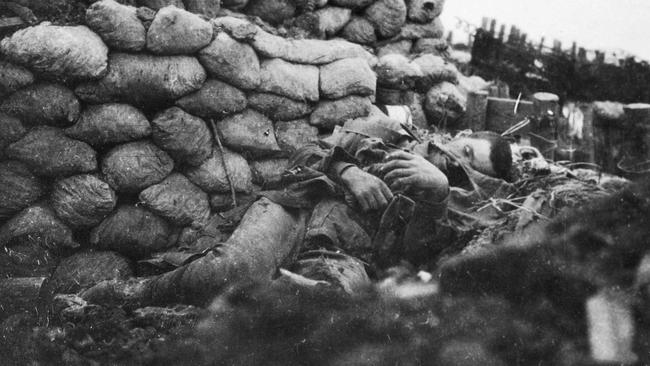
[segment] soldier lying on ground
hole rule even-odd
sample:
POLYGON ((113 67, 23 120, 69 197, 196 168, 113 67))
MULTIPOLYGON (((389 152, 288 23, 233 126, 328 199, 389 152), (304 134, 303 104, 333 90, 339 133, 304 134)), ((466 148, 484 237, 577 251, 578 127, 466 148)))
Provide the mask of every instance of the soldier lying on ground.
POLYGON ((457 211, 465 222, 479 221, 483 218, 462 213, 462 208, 510 186, 502 179, 507 177, 512 162, 509 143, 493 133, 479 133, 455 140, 445 146, 411 141, 398 124, 388 118, 375 117, 350 121, 328 138, 300 149, 292 157, 284 179, 287 184, 283 190, 265 192, 247 211, 239 226, 228 240, 215 246, 202 257, 173 271, 132 284, 102 283, 82 294, 85 298, 98 302, 120 299, 145 304, 176 303, 204 304, 226 287, 242 280, 271 280, 281 267, 291 269, 300 279, 323 281, 350 293, 369 282, 367 271, 372 275, 379 269, 405 259, 417 265, 432 260, 447 244, 446 237, 450 231, 447 216, 457 211))

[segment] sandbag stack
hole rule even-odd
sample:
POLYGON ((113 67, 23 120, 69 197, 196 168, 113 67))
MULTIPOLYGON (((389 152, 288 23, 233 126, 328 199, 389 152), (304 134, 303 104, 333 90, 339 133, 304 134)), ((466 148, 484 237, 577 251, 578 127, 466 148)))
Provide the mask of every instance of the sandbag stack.
MULTIPOLYGON (((209 235, 217 213, 233 209, 232 192, 240 203, 252 201, 260 190, 276 187, 290 153, 351 118, 368 116, 376 91, 375 57, 361 46, 344 40, 290 40, 273 34, 242 18, 220 17, 209 20, 175 6, 137 8, 110 0, 101 0, 87 9, 86 25, 62 26, 45 23, 23 29, 0 41, 0 94, 0 217, 1 263, 29 263, 31 274, 51 273, 54 263, 63 258, 73 258, 74 266, 60 266, 49 291, 76 291, 99 280, 145 274, 136 263, 156 256, 162 252, 179 250, 179 245, 193 245, 188 235, 209 235), (102 261, 101 274, 94 275, 89 266, 95 266, 102 261), (25 253, 49 260, 25 261, 25 253)), ((192 2, 197 9, 211 2, 192 2)), ((18 275, 8 270, 2 276, 18 275)))

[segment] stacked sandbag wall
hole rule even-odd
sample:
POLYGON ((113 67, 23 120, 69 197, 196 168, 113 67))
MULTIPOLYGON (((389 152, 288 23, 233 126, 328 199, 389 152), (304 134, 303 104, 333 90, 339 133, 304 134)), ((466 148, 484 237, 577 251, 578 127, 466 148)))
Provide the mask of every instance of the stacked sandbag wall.
POLYGON ((228 237, 211 224, 228 221, 219 212, 233 209, 232 194, 240 202, 250 202, 260 190, 274 188, 293 151, 351 118, 367 116, 375 96, 376 76, 373 70, 377 59, 359 45, 342 40, 290 40, 274 35, 243 19, 235 17, 221 17, 208 20, 173 5, 156 9, 129 6, 109 0, 102 0, 87 8, 86 25, 60 26, 44 23, 17 31, 0 42, 0 218, 0 276, 49 276, 59 260, 65 258, 50 280, 50 291, 73 291, 103 279, 145 274, 137 263, 194 244, 199 236, 209 236, 214 244, 228 237))
MULTIPOLYGON (((433 126, 451 130, 463 128, 461 118, 465 111, 468 92, 484 89, 488 86, 482 79, 477 82, 460 74, 449 57, 449 46, 443 38, 444 28, 439 17, 444 8, 445 0, 245 0, 223 1, 220 7, 197 7, 194 1, 167 0, 147 1, 129 1, 156 8, 166 5, 183 6, 187 9, 201 13, 208 17, 229 15, 239 18, 249 18, 271 35, 302 39, 343 39, 361 45, 381 59, 378 77, 377 103, 407 105, 411 108, 414 123, 420 127, 429 128, 433 126)), ((332 109, 348 108, 354 105, 358 109, 367 107, 367 103, 349 99, 337 106, 319 110, 314 122, 319 125, 331 125, 331 121, 317 117, 332 109)))

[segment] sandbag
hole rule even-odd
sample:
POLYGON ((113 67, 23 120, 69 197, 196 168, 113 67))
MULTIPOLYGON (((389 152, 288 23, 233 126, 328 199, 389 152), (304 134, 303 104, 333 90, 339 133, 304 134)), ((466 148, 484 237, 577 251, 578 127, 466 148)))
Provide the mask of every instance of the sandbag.
POLYGON ((262 62, 261 67, 261 81, 258 90, 272 93, 284 96, 300 101, 318 101, 319 97, 319 70, 317 66, 293 64, 280 59, 272 59, 262 62))
POLYGON ((338 33, 350 20, 352 11, 348 8, 329 6, 313 12, 318 21, 318 28, 319 32, 327 37, 331 37, 338 33))
POLYGON ((0 60, 0 97, 4 97, 9 94, 13 93, 21 88, 31 84, 34 82, 34 77, 32 73, 24 67, 0 60))
POLYGON ((247 109, 243 112, 226 118, 218 122, 217 127, 218 132, 221 137, 224 144, 233 150, 241 153, 245 153, 254 156, 263 156, 275 153, 280 150, 275 137, 272 122, 266 117, 258 112, 247 109))
POLYGON ((221 0, 184 0, 184 3, 187 10, 193 13, 200 14, 207 18, 214 18, 219 12, 221 4, 221 0))
POLYGON ((347 24, 344 28, 341 35, 343 38, 351 42, 362 44, 372 44, 377 42, 377 37, 375 31, 374 25, 370 21, 363 17, 353 16, 351 20, 347 24))
POLYGON ((341 99, 330 101, 321 101, 310 116, 310 124, 327 130, 331 130, 337 125, 342 125, 348 120, 368 116, 372 104, 368 97, 350 96, 341 99))
POLYGON ((314 126, 310 125, 308 121, 304 119, 289 121, 275 123, 275 131, 277 140, 280 147, 283 151, 293 152, 305 145, 318 139, 318 128, 314 126))
POLYGON ((43 203, 38 203, 27 208, 21 211, 0 227, 0 247, 4 247, 15 240, 19 240, 22 238, 29 238, 30 241, 37 243, 44 248, 56 249, 71 248, 77 247, 80 245, 74 241, 71 229, 60 219, 56 215, 52 209, 47 205, 43 203))
POLYGON ((261 187, 265 190, 272 189, 278 189, 282 179, 282 175, 287 168, 288 163, 288 159, 263 159, 265 160, 251 161, 251 168, 253 175, 253 182, 261 187))
POLYGON ((388 43, 381 46, 376 49, 377 57, 381 58, 387 55, 392 54, 397 54, 402 55, 407 57, 410 55, 413 44, 411 40, 407 39, 405 40, 401 40, 388 43))
POLYGON ((221 3, 222 7, 237 11, 242 9, 248 4, 248 0, 222 0, 221 3))
POLYGON ((82 79, 94 79, 102 77, 106 73, 108 49, 99 36, 85 26, 56 26, 46 22, 20 30, 9 37, 3 39, 0 43, 0 52, 12 62, 25 66, 35 71, 55 77, 82 79))
POLYGON ((4 159, 4 151, 6 147, 15 142, 21 139, 27 132, 21 121, 14 117, 1 113, 0 114, 0 159, 4 159))
POLYGON ((429 53, 438 56, 446 55, 450 48, 446 40, 442 39, 432 38, 423 38, 416 40, 413 44, 412 53, 416 54, 429 53))
POLYGON ((408 12, 408 19, 416 23, 427 23, 433 20, 439 16, 442 12, 444 6, 445 0, 407 0, 408 12))
POLYGON ((622 103, 607 101, 595 101, 593 105, 594 114, 598 117, 604 119, 613 120, 617 120, 623 118, 625 113, 622 103))
POLYGON ((198 117, 189 114, 177 107, 172 107, 158 114, 152 121, 152 138, 154 142, 158 146, 169 153, 178 163, 186 163, 193 166, 199 165, 209 157, 212 151, 212 140, 209 129, 204 121, 198 117))
POLYGON ((156 10, 169 6, 174 6, 180 9, 185 9, 183 0, 137 0, 138 5, 142 6, 156 10))
POLYGON ((288 39, 271 34, 245 20, 232 17, 223 17, 212 20, 214 26, 225 30, 235 39, 248 42, 262 56, 268 58, 280 58, 286 61, 304 64, 317 65, 326 64, 344 58, 360 57, 368 60, 369 63, 373 63, 374 56, 360 45, 346 41, 338 40, 294 39, 288 39))
POLYGON ((415 81, 423 76, 422 71, 417 64, 409 62, 409 59, 404 56, 397 54, 389 54, 380 58, 375 70, 377 77, 377 85, 386 88, 400 90, 407 90, 412 89, 415 85, 415 81))
MULTIPOLYGON (((232 195, 224 193, 219 193, 210 195, 210 205, 213 210, 218 212, 222 212, 230 210, 234 208, 233 204, 232 195)), ((237 193, 235 196, 237 207, 246 206, 252 204, 258 197, 257 191, 250 193, 237 193)), ((227 240, 227 235, 224 239, 223 235, 221 240, 227 240)), ((205 228, 210 230, 209 226, 205 228)), ((220 233, 221 235, 226 234, 224 233, 220 233)))
POLYGON ((382 104, 390 106, 397 105, 407 105, 412 103, 415 92, 411 90, 401 90, 386 88, 377 88, 376 100, 378 104, 382 104))
POLYGON ((32 126, 43 124, 60 127, 72 125, 76 121, 79 116, 80 110, 80 104, 73 92, 64 86, 59 84, 43 83, 38 83, 26 87, 16 92, 5 98, 0 105, 0 112, 15 116, 21 120, 24 124, 32 126))
POLYGON ((440 18, 437 18, 432 21, 428 23, 424 24, 413 23, 407 22, 401 29, 399 33, 395 38, 402 39, 406 39, 415 40, 423 38, 443 38, 445 28, 440 18))
POLYGON ((224 192, 230 192, 230 182, 236 192, 250 192, 252 188, 252 174, 248 163, 242 156, 228 149, 224 148, 224 152, 222 155, 219 149, 214 150, 211 157, 205 161, 200 166, 194 167, 188 167, 184 172, 188 179, 207 193, 224 192))
POLYGON ((92 103, 102 103, 123 101, 132 104, 150 106, 177 99, 200 88, 206 78, 205 71, 196 58, 187 56, 158 56, 138 54, 112 53, 109 58, 111 67, 108 74, 101 80, 81 84, 75 90, 76 94, 83 100, 92 103))
POLYGON ((2 161, 0 164, 0 221, 9 218, 18 212, 26 208, 40 198, 44 191, 44 188, 38 178, 33 175, 25 165, 17 161, 2 161))
POLYGON ((456 121, 464 114, 466 106, 466 99, 454 84, 447 82, 443 82, 431 88, 427 94, 424 103, 424 109, 429 122, 437 125, 441 123, 452 123, 456 121))
POLYGON ((94 249, 111 250, 133 259, 141 259, 148 256, 152 253, 160 251, 174 245, 178 234, 177 230, 164 220, 146 209, 138 206, 126 205, 121 205, 109 216, 90 232, 90 243, 94 249))
POLYGON ((97 169, 96 152, 86 143, 68 138, 58 129, 46 126, 41 126, 30 130, 23 138, 7 147, 5 153, 7 157, 18 160, 28 165, 36 175, 47 176, 63 176, 90 172, 97 169))
POLYGON ((216 118, 221 118, 227 115, 239 112, 245 109, 247 105, 246 95, 240 90, 228 84, 215 79, 208 79, 199 90, 176 101, 176 105, 191 114, 205 119, 216 118))
POLYGON ((262 113, 274 121, 282 121, 293 120, 305 116, 312 112, 313 107, 308 103, 298 101, 285 97, 269 93, 253 93, 248 96, 248 103, 249 107, 262 113))
POLYGON ((77 123, 63 131, 68 136, 78 140, 83 141, 95 147, 99 147, 107 145, 133 141, 148 137, 151 133, 151 126, 145 115, 136 108, 127 104, 104 104, 100 105, 89 105, 83 110, 77 123))
POLYGON ((53 184, 50 200, 52 207, 58 216, 74 229, 87 228, 97 225, 113 210, 116 204, 116 197, 115 193, 108 184, 93 175, 84 174, 69 177, 59 180, 53 184))
POLYGON ((154 213, 168 219, 173 223, 180 226, 189 225, 198 226, 202 226, 208 218, 210 213, 210 208, 207 194, 181 174, 177 173, 173 173, 160 183, 152 186, 146 189, 140 193, 139 198, 142 203, 154 213))
POLYGON ((333 5, 355 9, 363 8, 369 5, 375 1, 376 0, 329 0, 329 2, 333 5))
POLYGON ((365 17, 374 24, 379 34, 386 38, 392 37, 400 32, 400 28, 406 23, 407 7, 403 0, 377 0, 365 10, 365 17))
POLYGON ((458 78, 458 87, 462 94, 466 96, 471 92, 480 91, 488 91, 491 83, 486 81, 482 78, 480 76, 474 75, 467 77, 459 73, 458 78))
POLYGON ((173 55, 184 54, 191 54, 206 46, 211 42, 213 34, 213 29, 210 23, 204 20, 197 15, 173 6, 168 6, 159 10, 148 29, 146 45, 148 50, 157 54, 173 55))
POLYGON ((278 25, 291 18, 295 15, 296 9, 295 2, 290 0, 250 0, 244 11, 247 15, 260 17, 261 19, 274 25, 278 25))
POLYGON ((146 31, 144 26, 137 16, 135 7, 123 5, 113 0, 103 0, 94 3, 87 9, 85 19, 88 26, 99 35, 108 46, 115 50, 131 51, 134 52, 142 50, 145 46, 146 40, 146 31))
POLYGON ((160 182, 172 172, 174 163, 171 157, 165 152, 161 150, 150 141, 139 141, 116 146, 105 155, 101 165, 101 169, 105 180, 116 192, 137 192, 149 186, 160 182))
POLYGON ((62 260, 53 274, 46 286, 45 292, 52 295, 59 293, 75 293, 82 289, 90 287, 102 281, 115 279, 120 280, 126 280, 134 275, 131 264, 128 260, 115 252, 105 251, 83 251, 62 260))
POLYGON ((250 45, 236 41, 224 32, 219 32, 211 43, 206 47, 199 51, 198 58, 210 75, 243 89, 254 89, 258 87, 260 83, 260 64, 257 55, 250 45))
POLYGON ((459 72, 455 66, 451 63, 446 62, 443 58, 430 54, 424 54, 414 59, 412 63, 416 64, 422 72, 422 76, 416 79, 415 84, 417 90, 421 92, 426 92, 433 86, 444 81, 457 84, 459 72))
POLYGON ((334 99, 341 98, 350 95, 358 95, 365 96, 374 95, 377 81, 376 76, 366 61, 360 58, 351 58, 337 61, 320 67, 320 80, 319 84, 321 95, 327 98, 334 99))

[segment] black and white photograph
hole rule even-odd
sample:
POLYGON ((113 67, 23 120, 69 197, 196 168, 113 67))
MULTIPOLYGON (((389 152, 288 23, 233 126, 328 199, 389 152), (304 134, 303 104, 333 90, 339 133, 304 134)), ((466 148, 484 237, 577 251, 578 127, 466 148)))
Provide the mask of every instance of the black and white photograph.
POLYGON ((0 366, 650 366, 650 0, 9 0, 0 2, 0 366))

